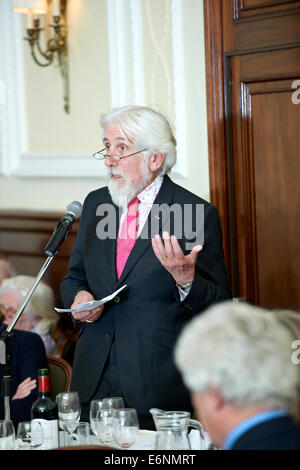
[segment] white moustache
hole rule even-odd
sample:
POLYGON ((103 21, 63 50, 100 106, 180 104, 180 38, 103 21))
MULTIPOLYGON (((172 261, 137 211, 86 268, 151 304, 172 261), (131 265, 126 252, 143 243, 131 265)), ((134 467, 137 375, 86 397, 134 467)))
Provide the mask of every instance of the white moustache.
POLYGON ((108 177, 115 176, 122 177, 124 178, 125 176, 122 171, 123 170, 117 169, 109 169, 108 172, 108 177))

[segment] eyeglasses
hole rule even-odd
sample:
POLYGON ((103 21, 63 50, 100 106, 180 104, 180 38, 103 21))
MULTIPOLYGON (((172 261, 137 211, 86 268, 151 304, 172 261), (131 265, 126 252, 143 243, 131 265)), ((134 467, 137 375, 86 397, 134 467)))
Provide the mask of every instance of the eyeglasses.
POLYGON ((104 148, 103 149, 99 151, 92 154, 93 157, 99 160, 104 160, 108 157, 111 161, 116 163, 125 158, 127 158, 131 156, 136 155, 143 152, 147 150, 147 148, 145 148, 139 151, 132 153, 128 155, 121 156, 118 154, 113 154, 109 155, 105 153, 107 150, 108 149, 104 148))

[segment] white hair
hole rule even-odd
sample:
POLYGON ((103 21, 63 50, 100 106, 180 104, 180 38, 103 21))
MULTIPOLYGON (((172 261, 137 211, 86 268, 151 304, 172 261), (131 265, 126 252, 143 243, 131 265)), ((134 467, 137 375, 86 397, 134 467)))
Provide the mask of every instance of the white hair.
POLYGON ((206 393, 211 387, 219 390, 225 402, 238 406, 246 406, 252 404, 261 404, 292 409, 297 401, 298 370, 291 360, 293 336, 289 331, 276 317, 272 312, 267 310, 244 303, 234 303, 230 301, 214 306, 191 321, 185 328, 180 336, 175 349, 175 361, 183 376, 184 381, 190 390, 201 393, 206 393))
MULTIPOLYGON (((42 281, 41 281, 36 288, 31 297, 25 309, 27 315, 34 318, 40 317, 41 321, 34 327, 38 334, 47 334, 56 322, 58 317, 54 309, 55 301, 54 293, 51 287, 42 281)), ((0 287, 0 297, 5 292, 10 291, 15 292, 25 298, 35 279, 34 277, 23 275, 19 275, 4 280, 0 287)))
POLYGON ((102 114, 100 122, 104 132, 109 124, 116 124, 126 137, 126 138, 134 142, 137 151, 147 147, 146 158, 154 153, 163 153, 165 157, 162 165, 158 172, 158 175, 163 175, 169 172, 176 163, 176 141, 169 122, 162 114, 148 107, 132 105, 115 109, 108 113, 102 114))

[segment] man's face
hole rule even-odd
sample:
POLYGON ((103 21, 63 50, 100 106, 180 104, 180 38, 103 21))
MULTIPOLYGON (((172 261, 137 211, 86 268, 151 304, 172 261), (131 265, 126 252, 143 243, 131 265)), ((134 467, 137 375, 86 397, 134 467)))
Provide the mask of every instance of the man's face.
MULTIPOLYGON (((141 153, 122 159, 118 163, 106 157, 105 163, 108 169, 108 187, 114 203, 120 206, 126 205, 142 190, 153 180, 153 173, 149 170, 142 154, 141 153)), ((125 156, 140 150, 135 148, 134 143, 128 139, 120 130, 118 126, 111 124, 106 128, 105 136, 103 140, 107 155, 113 155, 117 154, 121 156, 125 156)))
POLYGON ((196 411, 197 418, 201 423, 206 431, 210 436, 214 444, 220 447, 222 444, 222 440, 220 437, 220 430, 218 426, 217 418, 216 405, 214 396, 210 393, 200 393, 194 392, 191 396, 193 406, 196 411))

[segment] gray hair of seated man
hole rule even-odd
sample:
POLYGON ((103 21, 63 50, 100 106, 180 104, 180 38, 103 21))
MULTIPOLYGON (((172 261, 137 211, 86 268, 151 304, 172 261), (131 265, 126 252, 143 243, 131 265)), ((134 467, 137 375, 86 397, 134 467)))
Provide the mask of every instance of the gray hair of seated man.
POLYGON ((162 165, 158 173, 163 175, 171 171, 176 162, 176 141, 170 124, 165 116, 149 107, 132 105, 115 109, 110 112, 102 114, 100 122, 104 132, 108 125, 113 124, 117 125, 124 134, 124 137, 134 142, 137 151, 147 147, 146 158, 153 153, 164 153, 165 157, 162 165))
MULTIPOLYGON (((49 332, 56 322, 58 318, 58 316, 54 309, 55 301, 54 293, 51 287, 41 280, 33 293, 25 309, 26 314, 34 318, 40 317, 41 319, 35 327, 36 332, 40 334, 45 334, 49 332)), ((25 275, 19 275, 4 280, 0 287, 0 298, 4 292, 11 291, 17 293, 25 298, 35 279, 34 277, 25 275)))
POLYGON ((175 348, 175 362, 183 377, 185 383, 190 390, 195 392, 204 393, 214 388, 219 390, 224 401, 236 406, 244 406, 256 404, 264 404, 268 407, 280 407, 293 410, 297 401, 297 390, 299 374, 297 366, 292 363, 292 343, 294 339, 292 334, 272 311, 267 310, 244 303, 235 303, 228 301, 213 306, 192 320, 185 328, 179 338, 175 348))

